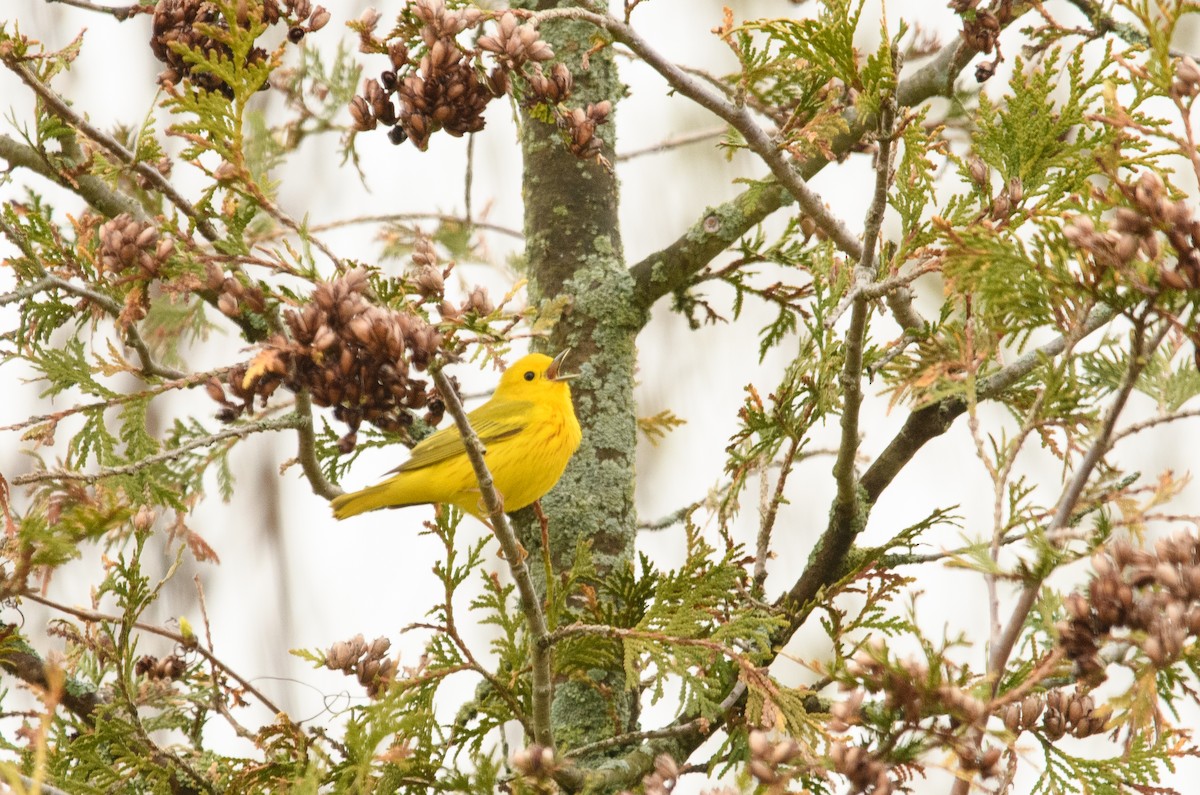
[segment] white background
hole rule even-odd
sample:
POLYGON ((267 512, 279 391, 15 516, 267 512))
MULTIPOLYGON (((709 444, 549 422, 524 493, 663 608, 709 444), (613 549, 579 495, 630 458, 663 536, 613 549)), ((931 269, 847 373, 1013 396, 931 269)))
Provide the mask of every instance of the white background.
MULTIPOLYGON (((358 633, 391 638, 405 665, 420 657, 422 634, 399 631, 422 617, 440 589, 429 571, 441 545, 417 533, 430 508, 380 512, 338 524, 293 468, 280 477, 277 468, 294 453, 294 438, 256 438, 233 454, 241 488, 229 506, 210 495, 189 523, 218 551, 221 565, 187 565, 149 620, 165 622, 183 614, 199 627, 192 573, 199 575, 205 589, 215 652, 298 719, 338 722, 326 713, 362 701, 361 688, 339 674, 315 670, 286 654, 288 648, 321 648, 358 633)), ((692 331, 663 301, 639 341, 638 404, 641 417, 669 409, 688 422, 656 447, 639 438, 637 504, 642 519, 655 519, 703 496, 722 480, 723 454, 747 383, 766 395, 776 383, 795 343, 786 342, 758 364, 756 332, 769 315, 692 331)), ((318 224, 370 213, 461 213, 466 141, 435 135, 428 152, 390 145, 381 131, 358 138, 367 180, 339 161, 335 136, 309 139, 289 166, 275 173, 284 210, 318 224)), ((157 64, 148 52, 149 17, 118 23, 109 17, 29 0, 7 0, 1 13, 53 49, 87 28, 81 57, 54 85, 100 128, 138 121, 152 110, 157 64)), ((672 241, 710 207, 741 192, 735 177, 760 178, 767 169, 743 154, 728 162, 710 141, 620 164, 622 231, 630 264, 672 241)), ((922 538, 928 551, 991 535, 991 485, 960 419, 952 431, 928 444, 877 504, 862 543, 878 543, 937 508, 958 505, 963 530, 943 529, 922 538)), ((709 31, 722 20, 720 3, 697 0, 656 0, 639 7, 633 22, 670 59, 721 74, 736 69, 728 49, 709 31)), ((987 619, 986 594, 981 577, 926 566, 915 589, 919 620, 934 637, 963 635, 975 645, 956 650, 956 659, 982 669, 987 619)), ((825 522, 832 491, 829 457, 803 463, 790 478, 767 589, 776 594, 794 580, 825 522)), ((663 81, 643 66, 621 63, 631 96, 617 110, 618 152, 633 151, 683 133, 720 126, 708 113, 666 93, 663 81)), ((521 229, 520 154, 507 105, 495 102, 475 146, 473 207, 490 222, 521 229)), ((872 177, 868 157, 860 155, 823 171, 811 184, 852 228, 860 228, 872 177)), ((1177 427, 1143 442, 1127 443, 1119 452, 1150 480, 1161 470, 1188 471, 1197 429, 1177 427)), ((43 402, 15 364, 0 370, 0 425, 69 404, 70 395, 43 402)), ((906 414, 877 396, 863 409, 864 455, 873 456, 890 440, 906 414)), ((903 16, 950 42, 958 23, 942 2, 890 2, 891 25, 903 16)), ((58 600, 86 606, 96 573, 94 557, 57 572, 48 593, 58 600)), ((321 235, 341 256, 374 262, 380 247, 370 227, 357 226, 321 235)), ((368 4, 334 1, 332 23, 306 43, 331 54, 340 39, 353 48, 355 37, 342 26, 368 4)), ((642 535, 638 544, 664 566, 680 561, 682 533, 676 528, 642 535)), ((233 363, 247 357, 232 332, 192 354, 195 368, 233 363)), ((365 454, 344 485, 352 489, 372 482, 403 458, 403 451, 365 454)), ((32 98, 9 74, 0 74, 0 104, 23 124, 31 119, 32 98)), ((733 4, 738 19, 813 13, 812 4, 746 2, 733 4)), ((494 297, 503 294, 510 275, 484 266, 466 264, 456 271, 463 284, 487 283, 494 297)), ((80 210, 79 201, 24 171, 16 179, 53 199, 61 219, 80 210)), ((0 468, 9 479, 32 466, 12 433, 0 448, 0 468)), ((750 484, 737 527, 738 540, 754 547, 757 484, 750 484)), ((793 659, 821 659, 825 648, 820 632, 805 632, 787 650, 793 659)), ((878 2, 868 2, 858 44, 866 52, 878 44, 878 2)), ((1030 475, 1043 478, 1049 502, 1062 477, 1047 456, 1028 464, 1030 475)), ((172 403, 172 412, 211 416, 212 404, 200 393, 172 403)), ((470 391, 482 393, 496 378, 463 366, 456 373, 470 391)), ((218 722, 211 723, 214 743, 235 753, 252 753, 218 722)), ((913 786, 917 792, 945 792, 948 779, 934 771, 913 786)), ((801 682, 812 675, 784 659, 775 670, 787 682, 801 682)), ((485 235, 498 263, 515 245, 507 236, 485 235)), ((179 166, 172 178, 188 193, 197 191, 196 172, 179 166)), ((27 603, 22 609, 30 631, 48 616, 27 603)), ((830 447, 835 429, 817 430, 809 449, 830 447)), ((158 638, 143 637, 139 649, 151 654, 170 651, 158 638)), ((667 704, 647 712, 647 726, 671 720, 667 704)), ((729 308, 729 290, 705 288, 718 307, 729 308)), ((1061 20, 1075 19, 1066 3, 1045 4, 1061 20)), ((377 74, 383 59, 363 57, 367 75, 377 74)), ((20 187, 0 186, 4 200, 22 196, 20 187)), ((263 105, 280 112, 278 97, 264 91, 263 105)), ((385 27, 398 4, 380 3, 385 27)), ((260 710, 242 716, 250 724, 270 718, 260 710)), ((992 94, 1003 92, 1003 73, 987 86, 992 94)), ((941 298, 933 285, 923 300, 931 307, 941 298)), ((11 274, 0 271, 0 291, 11 288, 11 274)), ((1000 414, 984 410, 984 421, 1000 422, 1000 414)), ((1200 772, 1190 760, 1179 771, 1200 772)), ((481 649, 487 635, 474 632, 481 649)), ((1025 775, 1016 791, 1031 786, 1025 775)))

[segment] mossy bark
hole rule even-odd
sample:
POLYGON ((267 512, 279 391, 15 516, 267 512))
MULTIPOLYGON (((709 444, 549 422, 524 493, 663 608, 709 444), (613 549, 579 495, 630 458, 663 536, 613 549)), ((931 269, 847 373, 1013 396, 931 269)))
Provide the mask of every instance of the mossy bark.
MULTIPOLYGON (((631 561, 636 521, 634 506, 635 415, 633 397, 636 334, 645 322, 645 311, 634 298, 634 282, 625 263, 618 221, 618 181, 610 166, 595 160, 582 161, 569 152, 558 128, 525 115, 521 137, 524 160, 523 187, 530 301, 546 308, 565 298, 564 310, 549 339, 534 344, 548 351, 572 348, 568 366, 581 374, 572 384, 576 411, 583 428, 583 441, 559 485, 541 501, 549 519, 551 556, 556 572, 569 568, 581 540, 589 540, 601 573, 631 561)), ((589 671, 590 682, 558 682, 553 710, 554 733, 560 748, 577 747, 627 729, 635 718, 635 700, 627 688, 621 669, 589 671)), ((574 75, 575 89, 567 104, 573 107, 606 100, 616 103, 624 91, 609 47, 588 53, 597 41, 595 27, 562 19, 541 25, 541 33, 574 75)), ((534 560, 540 559, 540 530, 529 509, 516 514, 518 531, 534 560)), ((613 125, 612 121, 599 129, 608 161, 613 160, 613 125)), ((543 1, 537 9, 571 5, 543 1)))

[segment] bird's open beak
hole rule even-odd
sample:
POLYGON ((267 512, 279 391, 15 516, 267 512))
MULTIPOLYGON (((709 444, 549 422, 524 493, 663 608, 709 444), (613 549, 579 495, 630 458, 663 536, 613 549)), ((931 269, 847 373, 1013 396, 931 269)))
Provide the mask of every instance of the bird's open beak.
POLYGON ((555 357, 545 373, 548 380, 559 381, 567 381, 578 377, 578 373, 565 374, 561 372, 562 366, 571 349, 567 348, 555 357))

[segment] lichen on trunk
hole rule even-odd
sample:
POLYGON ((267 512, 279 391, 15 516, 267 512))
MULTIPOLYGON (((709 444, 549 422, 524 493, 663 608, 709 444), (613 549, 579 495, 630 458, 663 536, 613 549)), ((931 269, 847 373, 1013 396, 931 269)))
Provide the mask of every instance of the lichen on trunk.
MULTIPOLYGON (((636 336, 646 316, 634 296, 635 284, 625 263, 618 221, 618 180, 607 161, 579 159, 568 150, 558 128, 526 115, 522 122, 523 190, 530 302, 537 308, 562 302, 562 313, 549 338, 534 344, 547 350, 572 349, 569 366, 581 374, 573 384, 575 407, 584 430, 582 444, 558 486, 541 501, 549 518, 550 553, 556 573, 570 567, 581 540, 589 540, 601 574, 631 562, 636 521, 633 497, 636 422, 632 395, 636 336)), ((580 746, 630 728, 636 717, 635 699, 619 669, 589 671, 590 682, 564 681, 557 684, 553 713, 554 733, 560 749, 580 746)), ((609 47, 596 49, 596 28, 579 22, 560 20, 542 24, 540 33, 571 70, 576 84, 569 103, 573 107, 607 100, 615 104, 624 91, 609 47)), ((530 509, 516 514, 518 530, 533 559, 541 558, 540 529, 530 509)), ((608 160, 612 159, 614 132, 612 123, 599 127, 608 160)), ((538 9, 570 5, 540 2, 538 9)))

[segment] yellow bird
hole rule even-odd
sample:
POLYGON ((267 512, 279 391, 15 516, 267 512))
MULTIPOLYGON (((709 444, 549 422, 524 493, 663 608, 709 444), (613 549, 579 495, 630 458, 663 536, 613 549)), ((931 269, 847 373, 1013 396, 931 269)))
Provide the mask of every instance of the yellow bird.
MULTIPOLYGON (((504 372, 491 400, 467 414, 470 424, 487 449, 485 459, 506 512, 516 511, 539 500, 557 483, 581 441, 581 429, 574 413, 568 380, 576 376, 560 373, 566 350, 554 358, 536 353, 521 358, 504 372)), ((394 470, 394 476, 366 489, 336 497, 331 504, 338 520, 371 510, 427 503, 451 504, 483 520, 487 516, 476 478, 457 425, 452 424, 428 436, 412 449, 410 459, 394 470)))

